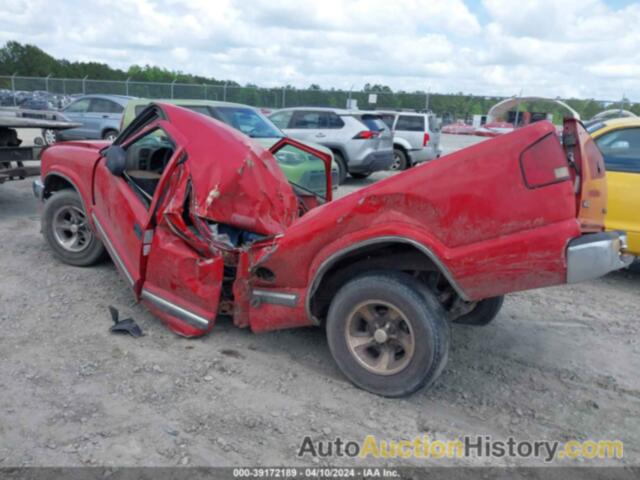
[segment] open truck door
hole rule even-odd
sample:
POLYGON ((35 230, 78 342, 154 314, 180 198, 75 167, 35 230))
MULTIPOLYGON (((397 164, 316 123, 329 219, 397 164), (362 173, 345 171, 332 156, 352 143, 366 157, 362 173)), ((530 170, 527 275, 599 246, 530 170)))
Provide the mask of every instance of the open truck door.
POLYGON ((94 201, 92 217, 97 230, 116 265, 128 282, 136 297, 142 301, 175 332, 185 336, 194 336, 206 333, 213 327, 222 285, 223 260, 204 247, 194 247, 194 242, 183 242, 182 232, 189 232, 189 227, 171 217, 178 209, 180 219, 188 182, 179 181, 184 177, 184 163, 187 159, 182 137, 171 124, 161 119, 155 111, 155 107, 151 107, 137 118, 113 144, 102 151, 103 157, 97 164, 94 179, 94 201))

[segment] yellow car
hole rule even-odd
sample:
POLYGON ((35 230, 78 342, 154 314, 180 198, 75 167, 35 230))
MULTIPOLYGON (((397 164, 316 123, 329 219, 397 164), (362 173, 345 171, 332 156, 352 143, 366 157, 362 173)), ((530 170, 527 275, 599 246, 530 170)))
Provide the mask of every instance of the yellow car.
POLYGON ((640 257, 640 117, 632 117, 599 121, 588 125, 587 129, 594 139, 604 158, 607 174, 607 182, 608 200, 605 222, 607 230, 622 230, 627 231, 630 253, 640 257))

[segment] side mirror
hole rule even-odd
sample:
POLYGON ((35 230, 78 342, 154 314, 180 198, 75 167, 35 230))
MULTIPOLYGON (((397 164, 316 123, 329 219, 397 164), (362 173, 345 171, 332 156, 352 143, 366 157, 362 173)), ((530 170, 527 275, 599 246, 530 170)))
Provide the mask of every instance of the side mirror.
POLYGON ((122 175, 126 168, 126 152, 121 146, 117 145, 111 145, 105 150, 104 155, 106 159, 106 165, 109 171, 115 176, 122 176, 122 175))

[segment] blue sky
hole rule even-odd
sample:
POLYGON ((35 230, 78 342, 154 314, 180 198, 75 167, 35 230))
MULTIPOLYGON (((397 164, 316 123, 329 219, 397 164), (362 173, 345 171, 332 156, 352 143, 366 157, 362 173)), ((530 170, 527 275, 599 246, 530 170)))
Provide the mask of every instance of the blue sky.
MULTIPOLYGON (((489 12, 485 9, 481 0, 466 0, 465 3, 472 12, 476 15, 480 22, 484 24, 488 23, 491 19, 489 12)), ((602 2, 611 9, 617 10, 637 3, 637 0, 609 0, 602 2)), ((562 0, 558 0, 558 3, 562 3, 562 0)), ((514 0, 515 4, 519 0, 514 0)))
POLYGON ((150 64, 181 71, 267 86, 319 84, 323 87, 360 88, 366 83, 383 83, 397 90, 424 90, 509 96, 522 90, 525 95, 570 96, 615 100, 626 94, 631 100, 640 101, 640 3, 628 1, 574 0, 325 0, 318 2, 259 0, 131 0, 107 1, 57 0, 53 9, 49 0, 4 0, 0 15, 0 41, 16 40, 35 44, 58 57, 104 62, 123 69, 132 64, 150 64))

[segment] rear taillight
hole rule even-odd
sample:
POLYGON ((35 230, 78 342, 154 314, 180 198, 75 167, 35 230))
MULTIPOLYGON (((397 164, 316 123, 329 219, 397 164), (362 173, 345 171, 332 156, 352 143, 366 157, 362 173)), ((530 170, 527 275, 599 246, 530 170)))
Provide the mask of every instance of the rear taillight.
POLYGON ((425 147, 427 146, 430 139, 430 137, 429 133, 424 133, 423 143, 423 147, 425 147))
POLYGON ((360 132, 353 137, 353 139, 369 139, 376 138, 380 136, 380 132, 370 130, 366 130, 360 132))
POLYGON ((554 134, 550 134, 529 147, 521 154, 520 161, 525 183, 530 188, 537 188, 564 181, 569 180, 570 176, 569 166, 561 146, 559 142, 554 134))

